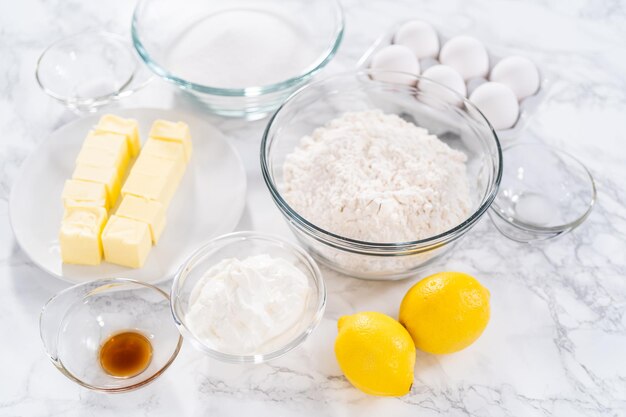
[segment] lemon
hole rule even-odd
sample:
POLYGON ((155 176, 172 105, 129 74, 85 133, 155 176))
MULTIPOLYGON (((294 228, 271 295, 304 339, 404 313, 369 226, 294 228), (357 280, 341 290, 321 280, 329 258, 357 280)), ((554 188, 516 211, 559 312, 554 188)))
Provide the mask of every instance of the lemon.
POLYGON ((341 317, 338 322, 338 334, 335 344, 335 353, 340 367, 348 380, 357 388, 368 394, 382 396, 401 396, 408 393, 412 385, 415 360, 415 346, 408 332, 399 322, 384 314, 375 312, 363 312, 352 315, 341 317))
POLYGON ((487 326, 490 316, 489 291, 470 275, 458 272, 441 272, 425 278, 409 289, 401 303, 399 317, 399 321, 406 327, 413 339, 417 348, 423 351, 435 354, 448 354, 464 349, 477 340, 487 326))

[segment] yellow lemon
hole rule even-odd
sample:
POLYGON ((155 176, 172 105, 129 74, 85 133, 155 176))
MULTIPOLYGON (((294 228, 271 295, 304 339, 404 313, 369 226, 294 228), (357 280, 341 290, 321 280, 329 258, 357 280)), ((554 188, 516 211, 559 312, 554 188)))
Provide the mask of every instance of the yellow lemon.
POLYGON ((408 393, 413 382, 413 376, 415 361, 415 346, 408 332, 399 322, 384 314, 375 312, 362 312, 353 315, 341 317, 338 322, 338 334, 335 344, 335 353, 340 367, 348 380, 357 388, 368 394, 382 396, 401 396, 408 393))
POLYGON ((399 317, 399 321, 406 327, 413 339, 417 348, 423 351, 435 354, 448 354, 464 349, 473 343, 482 334, 488 323, 490 316, 489 291, 470 275, 458 272, 441 272, 425 278, 409 289, 401 303, 399 317))

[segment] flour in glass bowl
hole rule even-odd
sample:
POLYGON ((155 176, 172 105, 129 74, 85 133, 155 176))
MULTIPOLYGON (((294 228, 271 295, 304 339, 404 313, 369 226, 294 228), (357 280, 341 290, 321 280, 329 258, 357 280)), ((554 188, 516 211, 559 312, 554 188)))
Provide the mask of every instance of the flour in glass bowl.
POLYGON ((406 242, 427 238, 449 230, 467 219, 472 209, 464 154, 451 148, 429 132, 392 114, 385 114, 379 110, 345 113, 302 139, 299 146, 287 156, 284 166, 284 196, 289 205, 308 221, 325 230, 344 237, 376 243, 406 242))

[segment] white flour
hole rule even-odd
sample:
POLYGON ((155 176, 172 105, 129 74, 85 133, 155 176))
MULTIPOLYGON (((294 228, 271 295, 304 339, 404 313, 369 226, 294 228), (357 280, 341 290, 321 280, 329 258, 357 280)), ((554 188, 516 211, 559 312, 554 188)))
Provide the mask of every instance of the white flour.
POLYGON ((378 110, 346 114, 315 130, 312 135, 303 137, 298 147, 286 159, 284 166, 284 195, 288 203, 307 220, 326 230, 345 237, 372 242, 404 242, 426 238, 448 230, 467 218, 471 209, 471 203, 464 154, 452 149, 426 130, 393 115, 385 114, 378 110))

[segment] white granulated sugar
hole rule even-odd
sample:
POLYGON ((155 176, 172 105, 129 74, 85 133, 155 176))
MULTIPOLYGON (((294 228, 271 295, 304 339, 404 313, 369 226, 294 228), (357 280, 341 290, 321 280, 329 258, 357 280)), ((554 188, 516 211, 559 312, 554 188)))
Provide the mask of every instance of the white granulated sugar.
POLYGON ((328 231, 349 238, 372 242, 404 242, 422 239, 444 232, 459 224, 469 216, 471 206, 464 154, 451 148, 428 131, 391 114, 384 114, 379 109, 345 114, 301 139, 299 146, 287 157, 284 166, 284 195, 288 203, 301 215, 312 223, 328 231))

